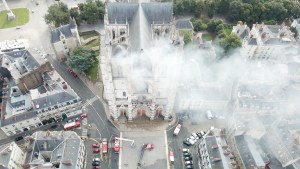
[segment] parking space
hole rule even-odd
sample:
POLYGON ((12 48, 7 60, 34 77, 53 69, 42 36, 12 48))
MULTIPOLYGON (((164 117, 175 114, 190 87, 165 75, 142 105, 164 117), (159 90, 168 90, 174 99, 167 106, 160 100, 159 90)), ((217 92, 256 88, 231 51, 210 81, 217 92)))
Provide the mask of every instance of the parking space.
POLYGON ((203 113, 183 114, 178 115, 180 120, 178 120, 178 122, 183 125, 182 126, 180 131, 177 136, 173 135, 174 130, 176 125, 175 125, 170 128, 169 128, 167 133, 169 150, 173 151, 174 153, 174 159, 175 157, 174 163, 171 168, 178 169, 186 168, 185 161, 183 155, 182 149, 184 148, 188 148, 191 154, 193 164, 193 168, 199 168, 199 164, 198 149, 199 140, 195 142, 195 144, 190 146, 184 145, 183 142, 184 141, 192 135, 192 133, 196 133, 201 131, 205 131, 209 130, 212 126, 217 127, 224 127, 226 123, 225 122, 224 120, 220 119, 214 119, 208 120, 204 111, 203 113))

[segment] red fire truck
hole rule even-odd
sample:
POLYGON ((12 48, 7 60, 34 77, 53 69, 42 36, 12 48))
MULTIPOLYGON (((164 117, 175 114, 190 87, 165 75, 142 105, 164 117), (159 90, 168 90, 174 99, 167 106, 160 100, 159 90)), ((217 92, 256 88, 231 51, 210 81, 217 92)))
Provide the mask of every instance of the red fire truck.
POLYGON ((80 127, 81 123, 80 125, 80 121, 76 121, 74 122, 66 123, 64 126, 64 130, 71 130, 75 128, 80 127))
POLYGON ((108 150, 108 143, 106 138, 105 137, 102 141, 102 154, 106 154, 108 150))

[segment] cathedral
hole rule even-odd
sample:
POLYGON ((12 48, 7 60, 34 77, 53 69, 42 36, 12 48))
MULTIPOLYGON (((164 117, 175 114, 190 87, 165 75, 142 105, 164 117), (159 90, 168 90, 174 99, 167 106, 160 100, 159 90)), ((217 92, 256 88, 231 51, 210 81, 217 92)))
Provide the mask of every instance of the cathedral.
POLYGON ((172 3, 106 3, 106 9, 104 19, 105 39, 101 41, 106 43, 101 50, 100 66, 104 87, 103 97, 108 103, 110 116, 116 121, 122 118, 131 121, 140 117, 146 117, 152 120, 159 119, 170 120, 173 116, 173 110, 178 83, 178 74, 175 70, 180 70, 179 66, 174 70, 174 63, 169 64, 170 60, 176 62, 176 58, 180 58, 183 46, 183 39, 175 28, 172 3))

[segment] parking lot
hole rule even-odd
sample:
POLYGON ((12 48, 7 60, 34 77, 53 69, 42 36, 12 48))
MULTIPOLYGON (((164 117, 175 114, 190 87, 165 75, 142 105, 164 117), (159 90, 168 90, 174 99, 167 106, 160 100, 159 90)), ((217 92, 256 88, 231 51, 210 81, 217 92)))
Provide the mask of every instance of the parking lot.
POLYGON ((220 128, 224 127, 226 123, 223 119, 214 119, 208 120, 206 117, 205 113, 198 113, 189 114, 181 115, 183 114, 178 115, 178 122, 183 125, 182 126, 180 131, 178 135, 176 136, 173 135, 174 130, 176 126, 177 125, 173 125, 173 126, 169 128, 167 133, 169 150, 174 152, 174 159, 175 157, 174 163, 171 168, 178 169, 186 168, 184 162, 182 150, 184 148, 189 148, 191 155, 193 163, 193 168, 199 168, 198 147, 199 141, 197 141, 194 145, 190 146, 187 146, 183 144, 183 140, 184 141, 194 133, 196 132, 205 131, 209 130, 212 126, 219 128, 220 128))

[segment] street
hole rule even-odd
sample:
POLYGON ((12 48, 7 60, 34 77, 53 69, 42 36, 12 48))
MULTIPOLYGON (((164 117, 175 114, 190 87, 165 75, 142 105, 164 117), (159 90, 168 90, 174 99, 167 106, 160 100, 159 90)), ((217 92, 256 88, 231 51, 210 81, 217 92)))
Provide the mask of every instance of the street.
POLYGON ((173 135, 174 130, 177 124, 177 123, 167 129, 167 133, 169 150, 174 152, 174 169, 180 169, 184 168, 184 162, 183 157, 182 148, 189 148, 193 158, 193 164, 194 168, 199 168, 199 164, 198 149, 199 141, 197 141, 194 145, 189 147, 184 145, 183 142, 187 138, 191 136, 191 134, 195 132, 206 131, 212 127, 210 126, 213 126, 217 128, 220 128, 225 127, 225 121, 223 120, 217 119, 211 120, 207 120, 205 116, 206 115, 201 112, 193 112, 193 114, 186 116, 181 114, 177 114, 179 120, 182 127, 178 135, 176 136, 173 135))

